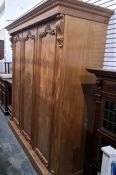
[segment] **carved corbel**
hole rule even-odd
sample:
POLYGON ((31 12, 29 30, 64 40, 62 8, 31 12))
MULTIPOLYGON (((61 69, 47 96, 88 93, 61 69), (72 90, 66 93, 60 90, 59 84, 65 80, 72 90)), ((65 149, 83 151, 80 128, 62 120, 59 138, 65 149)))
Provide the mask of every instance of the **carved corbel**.
POLYGON ((97 78, 96 83, 96 90, 95 95, 96 103, 101 103, 102 99, 101 91, 102 87, 103 80, 101 79, 103 78, 97 78))
POLYGON ((44 38, 45 37, 49 34, 50 35, 55 35, 56 33, 54 29, 52 30, 50 25, 48 25, 50 24, 46 25, 45 30, 42 32, 41 32, 39 36, 41 37, 39 38, 44 38))
POLYGON ((21 41, 23 39, 18 35, 14 36, 15 37, 12 36, 10 37, 11 47, 13 50, 13 43, 16 43, 21 41))
POLYGON ((14 39, 11 35, 10 40, 11 44, 13 44, 13 41, 14 39))
POLYGON ((101 90, 102 88, 102 82, 103 82, 101 78, 98 78, 96 81, 96 85, 98 90, 101 90))
POLYGON ((62 19, 63 20, 59 20, 56 24, 56 29, 57 37, 57 41, 59 45, 60 48, 63 48, 64 42, 64 20, 62 19))
POLYGON ((21 40, 20 36, 18 35, 17 34, 14 38, 14 42, 17 43, 15 42, 20 42, 21 40))

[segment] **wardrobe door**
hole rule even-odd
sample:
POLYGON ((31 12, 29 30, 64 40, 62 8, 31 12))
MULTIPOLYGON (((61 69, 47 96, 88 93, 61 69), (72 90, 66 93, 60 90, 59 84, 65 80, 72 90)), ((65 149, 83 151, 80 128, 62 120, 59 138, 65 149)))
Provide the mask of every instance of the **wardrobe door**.
POLYGON ((15 36, 14 35, 13 42, 13 97, 12 101, 14 102, 12 102, 13 108, 13 118, 16 124, 19 126, 20 120, 20 92, 21 78, 20 80, 21 76, 20 78, 21 70, 21 55, 22 39, 22 34, 20 34, 15 36))
POLYGON ((54 106, 54 98, 55 80, 54 82, 55 74, 55 68, 56 48, 56 36, 54 28, 54 22, 53 24, 49 24, 42 27, 39 27, 38 32, 38 64, 37 62, 38 66, 36 73, 37 77, 36 86, 36 117, 38 122, 37 125, 37 133, 38 137, 37 142, 37 147, 36 151, 38 154, 40 158, 47 168, 49 165, 50 155, 51 149, 52 133, 52 129, 54 106))
POLYGON ((21 89, 22 93, 22 100, 23 106, 21 114, 21 120, 22 132, 26 139, 30 142, 31 140, 31 129, 33 113, 33 71, 34 67, 35 51, 35 41, 36 29, 32 29, 23 33, 23 51, 22 49, 23 55, 22 77, 22 85, 21 89))

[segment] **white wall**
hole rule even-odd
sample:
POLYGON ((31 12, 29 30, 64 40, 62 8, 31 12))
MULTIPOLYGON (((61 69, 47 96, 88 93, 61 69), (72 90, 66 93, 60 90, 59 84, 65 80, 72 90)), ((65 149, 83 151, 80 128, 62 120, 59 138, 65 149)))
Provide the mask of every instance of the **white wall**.
POLYGON ((7 15, 6 19, 7 18, 6 20, 14 20, 29 10, 29 9, 38 4, 41 0, 6 0, 6 17, 7 15))
MULTIPOLYGON (((4 27, 11 23, 26 12, 36 5, 40 2, 42 1, 40 0, 29 0, 31 1, 27 0, 5 0, 5 9, 1 12, 0 13, 0 38, 4 40, 5 42, 5 60, 7 61, 11 61, 12 59, 12 55, 11 44, 9 40, 10 37, 9 36, 7 30, 3 29, 6 28, 4 27)), ((0 5, 2 4, 4 0, 0 0, 0 5)))
MULTIPOLYGON (((4 1, 5 0, 0 0, 0 11, 1 9, 0 14, 0 40, 4 40, 5 42, 6 38, 6 30, 4 28, 5 21, 6 17, 5 19, 6 15, 5 17, 5 6, 3 5, 4 1), (1 8, 2 7, 4 8, 1 8)), ((1 70, 1 66, 0 68, 1 70)), ((4 46, 4 48, 5 48, 5 47, 4 46)))
POLYGON ((99 5, 103 7, 106 7, 115 11, 114 15, 111 18, 109 24, 107 33, 106 46, 104 56, 104 60, 103 67, 105 68, 116 69, 116 0, 83 0, 83 1, 97 5, 99 5))

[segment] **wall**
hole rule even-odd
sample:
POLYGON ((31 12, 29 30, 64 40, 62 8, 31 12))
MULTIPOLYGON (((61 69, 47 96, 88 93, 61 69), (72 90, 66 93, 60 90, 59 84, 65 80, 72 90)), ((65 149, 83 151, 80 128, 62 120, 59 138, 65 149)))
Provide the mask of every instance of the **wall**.
POLYGON ((104 56, 104 60, 103 67, 105 68, 116 69, 116 0, 83 0, 83 1, 97 5, 99 5, 103 7, 106 7, 115 11, 114 15, 111 18, 109 24, 106 39, 107 37, 106 42, 106 46, 104 56))
MULTIPOLYGON (((6 32, 4 28, 5 14, 5 1, 4 0, 0 0, 0 40, 5 40, 6 38, 6 32)), ((4 60, 0 60, 0 73, 4 73, 4 64, 1 62, 4 62, 4 60)), ((7 48, 5 47, 4 47, 5 49, 7 48)))
POLYGON ((12 54, 11 45, 9 39, 10 38, 8 34, 7 30, 3 29, 6 28, 4 27, 11 23, 26 12, 31 8, 39 3, 42 0, 30 0, 32 1, 26 0, 0 0, 0 8, 2 5, 4 1, 5 3, 4 9, 0 10, 0 38, 4 40, 5 42, 5 60, 8 61, 12 61, 12 54))
POLYGON ((10 21, 11 19, 11 21, 16 19, 17 18, 22 15, 34 6, 38 4, 41 0, 29 0, 31 1, 27 0, 6 0, 6 13, 7 19, 5 20, 10 21))

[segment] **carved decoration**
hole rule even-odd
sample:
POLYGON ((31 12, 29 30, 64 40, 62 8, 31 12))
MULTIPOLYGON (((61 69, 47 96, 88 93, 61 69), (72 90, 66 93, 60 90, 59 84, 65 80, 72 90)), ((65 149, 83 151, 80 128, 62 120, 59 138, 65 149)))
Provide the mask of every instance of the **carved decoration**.
POLYGON ((19 122, 15 119, 17 118, 12 118, 12 119, 19 128, 19 122))
POLYGON ((45 29, 41 34, 40 32, 40 36, 39 34, 40 38, 44 38, 45 37, 49 34, 50 35, 55 35, 56 33, 54 29, 52 30, 50 25, 46 25, 45 29))
POLYGON ((100 92, 98 92, 102 89, 102 85, 103 81, 102 78, 97 78, 96 82, 96 86, 97 88, 95 93, 95 97, 96 103, 101 103, 102 101, 102 96, 100 92))
POLYGON ((28 31, 27 36, 23 39, 26 41, 30 39, 33 40, 35 39, 35 36, 30 33, 32 32, 28 31))
POLYGON ((57 22, 56 25, 57 38, 57 42, 58 42, 60 48, 63 48, 64 42, 64 20, 61 20, 57 22))
POLYGON ((46 25, 45 30, 44 31, 40 33, 39 37, 42 38, 46 37, 48 34, 51 35, 57 35, 57 41, 60 48, 62 48, 64 43, 64 20, 62 19, 63 20, 59 20, 56 24, 56 29, 54 29, 52 30, 50 25, 46 25))
POLYGON ((11 35, 10 40, 11 44, 13 44, 13 41, 14 39, 11 35))
POLYGON ((12 37, 10 37, 11 47, 13 50, 13 44, 14 38, 12 37))
POLYGON ((48 162, 41 152, 37 149, 35 151, 39 157, 40 159, 46 167, 47 169, 48 167, 48 162))
POLYGON ((58 14, 57 16, 57 19, 64 18, 64 14, 60 13, 62 14, 58 14))
POLYGON ((99 77, 96 81, 97 88, 100 89, 102 88, 102 79, 100 78, 99 77))
POLYGON ((22 134, 28 142, 29 143, 31 143, 31 139, 30 138, 24 130, 21 131, 22 134))
POLYGON ((13 50, 13 43, 19 42, 22 41, 22 37, 21 39, 20 35, 16 35, 16 36, 13 37, 13 36, 10 37, 11 47, 13 50))
POLYGON ((19 35, 18 34, 15 38, 14 36, 14 41, 15 43, 21 41, 22 37, 21 39, 19 35))

